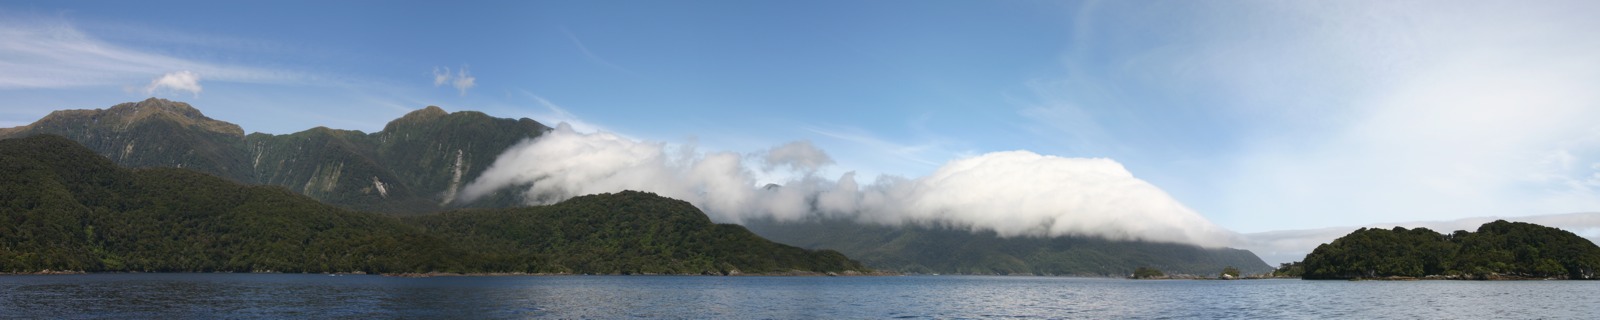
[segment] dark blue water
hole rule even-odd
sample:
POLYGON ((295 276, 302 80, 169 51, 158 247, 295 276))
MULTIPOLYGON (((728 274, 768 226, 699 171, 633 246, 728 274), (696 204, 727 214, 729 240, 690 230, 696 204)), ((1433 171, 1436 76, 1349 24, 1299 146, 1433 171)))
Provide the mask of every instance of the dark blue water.
POLYGON ((1564 281, 1361 281, 1253 280, 1249 281, 1133 280, 1036 277, 913 276, 897 277, 704 277, 636 276, 454 277, 416 278, 272 274, 97 274, 54 276, 0 276, 0 318, 287 318, 816 318, 1346 318, 1593 318, 1600 309, 1600 282, 1564 281))

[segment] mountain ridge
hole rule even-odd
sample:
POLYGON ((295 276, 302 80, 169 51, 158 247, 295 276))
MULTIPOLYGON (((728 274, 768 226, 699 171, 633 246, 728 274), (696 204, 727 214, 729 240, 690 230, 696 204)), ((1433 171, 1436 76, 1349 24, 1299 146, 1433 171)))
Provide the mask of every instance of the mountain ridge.
MULTIPOLYGON (((294 133, 277 135, 256 132, 238 137, 233 130, 209 130, 196 123, 210 123, 209 128, 226 128, 232 124, 207 118, 189 104, 152 98, 141 102, 120 104, 156 109, 170 115, 139 118, 120 127, 103 125, 93 110, 62 111, 60 117, 48 117, 28 126, 0 130, 0 138, 59 133, 127 167, 173 167, 191 169, 245 183, 280 186, 319 201, 348 209, 379 212, 395 215, 413 215, 459 208, 505 208, 525 205, 515 188, 508 188, 469 203, 456 202, 462 185, 479 175, 510 145, 542 135, 551 128, 531 119, 496 118, 478 111, 448 112, 434 105, 414 110, 387 123, 382 130, 370 133, 321 126, 294 133)), ((816 249, 837 249, 883 268, 914 272, 1002 274, 1056 274, 1107 275, 1132 271, 1138 262, 1176 273, 1208 273, 1222 268, 1214 263, 1194 265, 1166 261, 1123 257, 1112 257, 1114 268, 1088 265, 1047 267, 1064 261, 1015 251, 1010 245, 1040 250, 1042 254, 1058 256, 1070 251, 1088 255, 1115 256, 1108 246, 1055 250, 1054 244, 1001 239, 968 233, 933 232, 909 227, 899 230, 875 230, 922 235, 903 239, 861 238, 856 247, 875 247, 871 250, 856 250, 836 244, 824 246, 807 237, 784 237, 763 225, 747 225, 750 230, 783 243, 816 249), (979 261, 883 263, 890 260, 921 256, 916 251, 937 250, 931 243, 947 243, 952 239, 969 239, 990 246, 970 248, 974 258, 1009 262, 998 266, 979 261), (918 245, 891 250, 888 245, 909 239, 923 239, 918 245)), ((1198 259, 1237 261, 1247 272, 1270 268, 1249 252, 1255 262, 1232 258, 1234 253, 1175 249, 1198 259)), ((1136 245, 1137 251, 1162 245, 1136 245)), ((851 232, 859 232, 868 226, 851 226, 851 232)))
MULTIPOLYGON (((548 126, 528 118, 515 119, 497 118, 475 111, 446 112, 437 106, 427 106, 389 122, 382 131, 367 133, 357 130, 334 129, 321 126, 289 134, 244 133, 238 125, 209 118, 188 103, 152 98, 143 101, 117 104, 107 109, 58 110, 31 124, 0 130, 0 138, 55 134, 74 140, 122 165, 132 167, 168 167, 189 168, 244 183, 278 185, 344 208, 403 214, 414 214, 463 206, 453 201, 461 185, 484 169, 508 146, 550 130, 548 126)), ((500 196, 481 206, 508 206, 514 197, 500 196)))
POLYGON ((685 202, 638 191, 583 196, 552 205, 507 209, 467 209, 401 218, 333 207, 279 186, 242 184, 192 170, 173 168, 126 169, 71 140, 56 135, 0 140, 0 185, 0 220, 9 222, 0 225, 0 273, 57 270, 100 272, 267 272, 643 274, 805 274, 870 272, 837 252, 805 250, 765 240, 737 226, 713 223, 704 213, 685 202))

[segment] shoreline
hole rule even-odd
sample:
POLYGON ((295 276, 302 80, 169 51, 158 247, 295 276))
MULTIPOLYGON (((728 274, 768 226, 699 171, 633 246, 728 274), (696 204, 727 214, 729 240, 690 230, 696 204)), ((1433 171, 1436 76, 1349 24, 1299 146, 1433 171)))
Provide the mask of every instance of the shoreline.
POLYGON ((359 271, 353 272, 317 272, 299 273, 268 271, 236 272, 149 272, 127 271, 91 272, 63 270, 42 270, 34 272, 0 272, 0 276, 53 275, 129 274, 291 274, 314 275, 342 276, 349 275, 366 275, 402 278, 455 277, 491 277, 514 276, 705 276, 728 277, 755 276, 820 277, 902 276, 898 273, 876 271, 864 272, 857 271, 829 272, 797 271, 761 273, 744 273, 736 271, 725 274, 719 273, 679 274, 627 273, 598 274, 588 273, 536 273, 514 272, 483 272, 463 273, 441 272, 409 273, 368 273, 359 271))

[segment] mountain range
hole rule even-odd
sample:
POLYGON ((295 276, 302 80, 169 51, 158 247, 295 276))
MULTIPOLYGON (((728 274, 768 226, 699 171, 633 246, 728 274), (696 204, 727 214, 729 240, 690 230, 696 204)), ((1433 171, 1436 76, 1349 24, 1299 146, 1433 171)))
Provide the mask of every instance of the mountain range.
POLYGON ((399 217, 344 209, 325 204, 278 186, 244 185, 191 170, 171 168, 126 169, 74 142, 52 134, 0 140, 0 222, 0 272, 38 272, 43 270, 170 272, 546 273, 567 274, 691 274, 863 272, 867 269, 836 252, 806 250, 767 241, 736 225, 716 224, 689 203, 636 191, 581 196, 554 205, 500 209, 464 209, 399 217))
MULTIPOLYGON (((135 168, 160 167, 184 168, 248 184, 278 185, 327 203, 351 209, 406 214, 431 212, 459 206, 453 201, 464 180, 478 175, 506 148, 525 139, 538 136, 551 128, 531 119, 503 119, 472 111, 448 113, 434 106, 416 110, 388 123, 381 131, 369 133, 320 127, 285 135, 258 133, 245 134, 238 125, 209 118, 187 103, 152 98, 140 102, 119 104, 106 109, 54 111, 35 123, 20 127, 0 129, 0 139, 45 134, 65 136, 122 165, 135 168)), ((482 206, 507 207, 517 203, 506 196, 491 196, 482 206)))
MULTIPOLYGON (((530 119, 504 119, 469 110, 449 113, 433 105, 407 114, 374 133, 320 127, 285 135, 258 133, 245 134, 238 125, 209 118, 187 103, 152 98, 140 102, 118 104, 107 109, 55 111, 35 123, 20 127, 0 129, 0 139, 46 134, 59 135, 79 143, 119 165, 136 168, 183 168, 247 184, 279 186, 319 201, 347 209, 408 216, 461 208, 512 208, 524 205, 520 195, 508 189, 465 204, 455 198, 462 185, 477 177, 509 146, 549 131, 550 127, 530 119)), ((1077 237, 1037 238, 1004 238, 988 233, 929 226, 883 226, 841 221, 811 221, 791 222, 757 221, 746 224, 756 234, 782 243, 810 249, 837 250, 874 268, 917 273, 977 274, 1126 275, 1138 267, 1156 267, 1171 273, 1214 274, 1229 265, 1254 274, 1272 269, 1250 251, 1179 244, 1117 241, 1077 237)))

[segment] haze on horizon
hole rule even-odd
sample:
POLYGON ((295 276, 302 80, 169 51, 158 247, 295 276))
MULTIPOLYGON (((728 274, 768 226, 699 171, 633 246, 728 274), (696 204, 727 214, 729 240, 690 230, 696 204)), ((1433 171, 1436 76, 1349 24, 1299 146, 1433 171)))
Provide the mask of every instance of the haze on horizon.
MULTIPOLYGON (((0 7, 0 126, 25 125, 56 109, 99 108, 152 96, 191 102, 212 117, 238 123, 248 131, 286 133, 317 126, 375 131, 387 120, 428 104, 569 125, 573 139, 608 135, 654 155, 693 149, 682 158, 703 161, 723 155, 740 191, 771 183, 822 186, 831 191, 848 180, 860 191, 910 185, 984 159, 1047 159, 1049 172, 1111 172, 1139 188, 1119 189, 1084 181, 1028 186, 1047 197, 1108 192, 1090 198, 1161 204, 1158 214, 1220 235, 1491 216, 1511 217, 1600 211, 1600 117, 1600 49, 1598 3, 1579 0, 1529 3, 1336 1, 1322 2, 927 2, 917 1, 762 3, 723 1, 656 3, 486 3, 275 2, 271 3, 14 1, 0 7), (768 161, 769 152, 799 142, 828 157, 827 163, 768 161)), ((1056 223, 1122 217, 1116 209, 1065 206, 1077 211, 1032 210, 1056 223)), ((994 206, 968 204, 949 220, 1005 222, 1007 217, 961 218, 994 206)), ((1593 239, 1600 231, 1593 221, 1563 227, 1593 239)), ((1094 232, 1124 232, 1128 225, 1094 232)))

